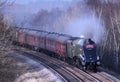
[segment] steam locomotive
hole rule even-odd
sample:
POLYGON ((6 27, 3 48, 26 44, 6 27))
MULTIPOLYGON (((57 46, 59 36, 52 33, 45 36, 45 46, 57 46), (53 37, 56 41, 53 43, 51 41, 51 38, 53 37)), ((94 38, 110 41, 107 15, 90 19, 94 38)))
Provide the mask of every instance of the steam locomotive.
POLYGON ((69 35, 56 33, 54 32, 50 32, 39 30, 23 28, 19 28, 19 30, 16 30, 16 36, 14 42, 15 45, 23 46, 24 47, 39 51, 41 51, 43 52, 59 58, 60 58, 65 61, 73 60, 74 63, 73 64, 78 67, 82 67, 83 70, 86 70, 88 68, 92 68, 96 73, 97 69, 96 67, 100 65, 100 63, 99 56, 97 56, 96 51, 96 44, 94 43, 95 44, 90 44, 88 43, 88 39, 86 39, 83 37, 73 37, 69 35))

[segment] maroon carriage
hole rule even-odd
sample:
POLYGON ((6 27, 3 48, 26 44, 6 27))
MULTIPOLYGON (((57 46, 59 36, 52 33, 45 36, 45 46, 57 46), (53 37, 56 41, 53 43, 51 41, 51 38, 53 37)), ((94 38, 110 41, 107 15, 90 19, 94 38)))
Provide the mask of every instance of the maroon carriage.
POLYGON ((59 37, 57 33, 56 34, 54 33, 49 33, 46 37, 46 49, 53 52, 57 53, 56 50, 56 41, 58 37, 59 37))
POLYGON ((46 38, 46 49, 55 53, 61 56, 62 57, 66 56, 67 51, 65 50, 67 50, 66 47, 66 42, 69 38, 70 40, 70 36, 60 34, 56 33, 50 33, 46 38))
POLYGON ((26 38, 26 42, 29 46, 30 45, 34 47, 38 47, 39 43, 39 39, 37 33, 34 31, 29 31, 28 33, 27 31, 26 38))
POLYGON ((46 48, 46 43, 45 45, 46 40, 46 36, 49 34, 46 32, 40 32, 39 35, 39 48, 44 49, 46 48))
POLYGON ((17 40, 21 45, 22 45, 26 43, 26 38, 25 40, 26 34, 27 33, 23 31, 19 31, 18 33, 17 31, 17 37, 18 35, 17 40))
POLYGON ((63 57, 65 57, 67 54, 67 48, 66 50, 67 46, 67 43, 66 43, 68 39, 70 39, 71 36, 60 34, 59 33, 59 38, 57 38, 56 45, 56 52, 63 57))

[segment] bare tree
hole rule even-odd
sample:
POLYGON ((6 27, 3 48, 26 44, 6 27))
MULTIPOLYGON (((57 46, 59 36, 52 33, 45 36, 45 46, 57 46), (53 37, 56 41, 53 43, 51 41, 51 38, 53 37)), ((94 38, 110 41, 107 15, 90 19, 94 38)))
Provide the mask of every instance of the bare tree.
POLYGON ((119 66, 120 68, 120 37, 119 39, 120 31, 120 8, 119 10, 120 6, 120 2, 117 0, 86 0, 87 5, 92 9, 94 10, 98 17, 99 15, 102 20, 103 20, 105 27, 106 31, 105 29, 105 35, 102 40, 100 44, 99 43, 98 47, 99 45, 98 54, 100 54, 101 58, 102 62, 101 60, 103 66, 107 68, 112 69, 120 73, 119 66), (106 60, 107 58, 107 62, 106 60))
MULTIPOLYGON (((2 15, 0 10, 0 12, 0 53, 4 53, 11 49, 11 46, 13 38, 15 34, 14 35, 15 32, 13 26, 12 27, 8 19, 7 20, 7 16, 6 18, 3 14, 2 15)), ((1 2, 0 0, 0 7, 1 7, 6 4, 8 0, 5 0, 1 2)))
POLYGON ((14 28, 10 26, 7 22, 7 20, 5 20, 5 19, 1 14, 0 17, 1 18, 0 21, 0 51, 1 53, 5 52, 10 49, 12 41, 14 36, 13 37, 14 34, 14 30, 13 32, 14 28))
POLYGON ((17 0, 11 0, 13 1, 9 0, 0 0, 0 8, 3 8, 5 6, 11 5, 17 0))

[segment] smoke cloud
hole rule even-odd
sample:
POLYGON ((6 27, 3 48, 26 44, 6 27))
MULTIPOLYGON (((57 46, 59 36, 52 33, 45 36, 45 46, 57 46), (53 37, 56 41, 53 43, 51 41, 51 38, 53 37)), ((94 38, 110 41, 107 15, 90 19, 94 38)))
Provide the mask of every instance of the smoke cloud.
POLYGON ((62 17, 56 22, 54 27, 55 29, 53 30, 59 33, 63 33, 78 37, 82 36, 81 35, 85 37, 87 40, 87 38, 91 38, 93 40, 97 43, 99 43, 104 36, 105 29, 104 26, 103 21, 99 18, 101 17, 96 16, 95 12, 94 12, 83 2, 84 3, 80 3, 79 1, 77 2, 73 5, 69 7, 62 17))
POLYGON ((68 34, 73 36, 77 36, 79 37, 82 35, 86 37, 84 38, 92 38, 95 42, 99 42, 104 35, 104 31, 105 31, 103 23, 102 25, 102 20, 99 19, 92 10, 88 7, 84 1, 85 0, 73 0, 69 1, 61 0, 54 0, 50 1, 46 0, 41 0, 41 2, 38 0, 34 0, 34 2, 29 2, 32 4, 25 3, 26 5, 16 3, 11 7, 6 8, 7 13, 12 14, 12 17, 15 18, 15 23, 17 26, 21 26, 25 28, 32 28, 49 31, 52 31, 60 33, 68 34))
POLYGON ((94 40, 94 41, 98 43, 100 41, 104 34, 104 27, 101 23, 97 18, 98 17, 87 16, 83 16, 83 17, 73 20, 71 20, 68 24, 68 28, 65 28, 65 33, 75 36, 81 37, 80 36, 82 35, 86 38, 90 38, 94 40))

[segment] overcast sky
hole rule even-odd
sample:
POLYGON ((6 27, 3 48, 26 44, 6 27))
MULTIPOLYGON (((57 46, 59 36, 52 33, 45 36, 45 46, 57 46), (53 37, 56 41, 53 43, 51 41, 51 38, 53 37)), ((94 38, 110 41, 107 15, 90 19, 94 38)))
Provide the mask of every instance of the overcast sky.
MULTIPOLYGON (((61 9, 66 10, 64 9, 71 5, 71 3, 74 4, 72 2, 73 0, 7 0, 11 2, 15 1, 13 5, 9 6, 4 9, 3 10, 4 14, 8 14, 13 18, 14 18, 15 21, 20 21, 24 20, 24 17, 32 17, 30 16, 37 13, 42 9, 44 9, 49 11, 52 10, 52 9, 57 7, 61 9)), ((75 1, 77 0, 74 0, 75 1)))
POLYGON ((27 4, 32 3, 36 3, 47 2, 45 3, 50 2, 69 2, 73 0, 16 0, 16 3, 27 4))
MULTIPOLYGON (((38 9, 36 10, 41 9, 50 9, 58 7, 63 9, 64 8, 67 6, 69 6, 73 0, 17 0, 14 2, 17 4, 21 4, 33 9, 38 9)), ((13 1, 15 0, 10 0, 13 1)), ((75 1, 77 0, 74 0, 75 1)))

